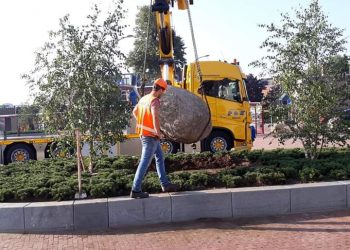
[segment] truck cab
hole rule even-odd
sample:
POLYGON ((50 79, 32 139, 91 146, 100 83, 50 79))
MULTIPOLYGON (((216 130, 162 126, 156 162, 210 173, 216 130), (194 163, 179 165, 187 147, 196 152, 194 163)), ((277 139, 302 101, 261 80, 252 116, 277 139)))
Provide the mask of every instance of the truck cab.
POLYGON ((196 63, 192 63, 185 67, 184 78, 182 82, 175 84, 179 87, 181 87, 201 97, 206 97, 211 113, 211 120, 213 128, 209 136, 201 142, 201 151, 210 151, 215 152, 225 150, 244 148, 252 148, 251 130, 249 126, 252 121, 249 102, 245 84, 245 77, 238 64, 218 61, 199 61, 202 78, 202 82, 200 82, 196 63))

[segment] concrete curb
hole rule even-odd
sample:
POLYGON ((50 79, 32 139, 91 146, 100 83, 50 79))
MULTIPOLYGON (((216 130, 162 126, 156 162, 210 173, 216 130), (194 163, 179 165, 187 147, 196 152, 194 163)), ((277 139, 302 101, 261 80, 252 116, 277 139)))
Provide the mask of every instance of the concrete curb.
POLYGON ((72 230, 74 225, 73 208, 73 201, 64 201, 60 202, 44 202, 30 203, 24 207, 24 229, 29 232, 36 231, 65 231, 72 230))
POLYGON ((43 231, 44 232, 56 231, 89 230, 104 230, 110 228, 119 228, 128 226, 175 222, 176 221, 188 221, 203 218, 235 218, 313 212, 336 210, 342 210, 350 207, 350 181, 339 181, 335 182, 328 182, 279 186, 271 186, 244 188, 207 190, 153 195, 148 199, 131 199, 127 197, 122 197, 99 199, 56 202, 20 203, 0 203, 0 232, 14 232, 18 233, 43 231))

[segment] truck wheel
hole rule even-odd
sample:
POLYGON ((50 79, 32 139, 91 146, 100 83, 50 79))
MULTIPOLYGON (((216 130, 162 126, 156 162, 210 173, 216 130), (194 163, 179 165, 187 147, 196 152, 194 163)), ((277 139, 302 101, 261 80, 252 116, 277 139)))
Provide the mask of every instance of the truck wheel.
POLYGON ((11 147, 6 151, 5 156, 5 161, 7 164, 15 162, 23 162, 36 159, 34 150, 33 149, 33 148, 26 144, 14 144, 13 146, 9 146, 11 147))
POLYGON ((177 153, 180 147, 179 143, 173 142, 174 141, 165 140, 161 140, 160 145, 161 143, 162 150, 164 154, 177 153))
POLYGON ((62 143, 52 142, 54 143, 49 144, 46 150, 47 150, 47 157, 52 158, 70 158, 74 156, 75 154, 75 149, 71 145, 64 143, 62 146, 62 143))
POLYGON ((227 151, 231 150, 232 146, 232 140, 228 134, 224 132, 220 131, 213 131, 205 140, 204 147, 205 151, 210 151, 214 153, 217 152, 223 151, 227 151))

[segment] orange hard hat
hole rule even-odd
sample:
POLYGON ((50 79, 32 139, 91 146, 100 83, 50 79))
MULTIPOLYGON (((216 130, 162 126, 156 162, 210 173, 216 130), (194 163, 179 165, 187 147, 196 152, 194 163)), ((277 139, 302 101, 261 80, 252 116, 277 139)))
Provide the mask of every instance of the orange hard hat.
POLYGON ((167 83, 164 79, 160 78, 159 78, 154 81, 154 85, 158 85, 159 86, 165 90, 167 89, 167 83))

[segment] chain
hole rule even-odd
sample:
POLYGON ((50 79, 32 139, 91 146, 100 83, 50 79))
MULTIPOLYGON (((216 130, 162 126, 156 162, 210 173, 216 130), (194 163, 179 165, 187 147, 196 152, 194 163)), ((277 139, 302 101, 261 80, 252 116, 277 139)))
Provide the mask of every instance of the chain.
POLYGON ((210 108, 204 88, 202 81, 202 72, 200 66, 200 64, 198 58, 198 54, 197 49, 194 32, 192 20, 190 11, 190 7, 188 1, 189 0, 186 0, 188 17, 189 21, 192 39, 193 46, 195 55, 195 62, 197 70, 198 77, 200 84, 201 93, 202 97, 205 101, 208 109, 209 115, 209 117, 206 125, 201 132, 196 141, 200 141, 199 140, 203 135, 206 129, 209 125, 211 121, 211 112, 210 108))

